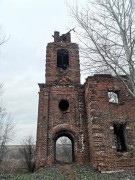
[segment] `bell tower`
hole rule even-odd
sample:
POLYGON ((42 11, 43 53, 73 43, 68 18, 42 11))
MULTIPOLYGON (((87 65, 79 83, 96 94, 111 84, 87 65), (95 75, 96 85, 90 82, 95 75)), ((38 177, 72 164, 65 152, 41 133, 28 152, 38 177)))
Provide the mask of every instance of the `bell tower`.
POLYGON ((48 43, 46 53, 46 76, 45 74, 47 84, 51 83, 58 83, 61 81, 68 83, 73 83, 80 84, 80 71, 79 56, 78 45, 74 43, 71 43, 71 41, 70 32, 69 32, 65 34, 59 35, 59 32, 54 32, 54 42, 50 43, 48 43))
POLYGON ((53 39, 54 37, 54 42, 48 43, 46 50, 46 71, 45 78, 46 82, 38 85, 40 89, 39 94, 38 119, 37 128, 36 156, 36 167, 37 169, 46 165, 50 165, 57 162, 56 153, 56 142, 59 138, 63 136, 67 137, 71 140, 72 146, 72 162, 80 163, 89 161, 88 150, 87 138, 86 116, 84 98, 84 86, 80 84, 80 75, 79 52, 78 45, 75 43, 71 42, 70 30, 68 33, 60 35, 60 32, 54 32, 53 39))

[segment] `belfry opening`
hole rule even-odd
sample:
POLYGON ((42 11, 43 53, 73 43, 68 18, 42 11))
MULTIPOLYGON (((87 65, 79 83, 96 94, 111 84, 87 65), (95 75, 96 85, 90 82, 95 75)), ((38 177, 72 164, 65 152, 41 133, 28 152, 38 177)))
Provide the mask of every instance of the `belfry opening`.
POLYGON ((57 67, 61 68, 65 70, 69 67, 69 52, 68 51, 64 49, 61 49, 57 51, 57 67))

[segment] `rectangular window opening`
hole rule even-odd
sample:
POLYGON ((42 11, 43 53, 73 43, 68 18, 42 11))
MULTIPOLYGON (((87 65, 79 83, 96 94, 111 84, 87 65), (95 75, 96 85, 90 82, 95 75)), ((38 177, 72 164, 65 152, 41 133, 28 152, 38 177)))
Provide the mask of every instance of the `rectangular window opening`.
POLYGON ((125 139, 125 134, 126 124, 124 123, 125 124, 120 123, 116 123, 118 124, 113 124, 114 130, 115 140, 117 152, 126 152, 127 151, 127 147, 125 139))
POLYGON ((57 67, 64 69, 64 70, 68 68, 69 66, 69 52, 67 50, 61 49, 62 50, 58 50, 57 53, 57 67))
POLYGON ((118 95, 118 91, 108 91, 108 94, 109 102, 118 104, 119 102, 118 95))

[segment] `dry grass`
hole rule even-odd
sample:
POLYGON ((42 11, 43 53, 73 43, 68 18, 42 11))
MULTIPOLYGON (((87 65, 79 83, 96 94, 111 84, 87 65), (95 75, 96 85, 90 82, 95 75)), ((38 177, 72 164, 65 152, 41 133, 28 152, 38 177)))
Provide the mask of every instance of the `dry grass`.
POLYGON ((51 167, 47 167, 36 172, 32 174, 24 173, 26 174, 20 174, 18 173, 11 176, 7 179, 14 180, 135 180, 135 174, 133 171, 131 172, 116 173, 108 174, 102 174, 92 169, 90 165, 78 165, 74 164, 66 165, 68 164, 62 165, 62 164, 60 165, 55 165, 51 167))
POLYGON ((74 171, 71 167, 70 165, 62 165, 64 166, 59 166, 59 169, 62 174, 66 174, 65 175, 67 179, 68 180, 76 180, 76 176, 74 171))
POLYGON ((26 173, 26 169, 25 162, 21 160, 9 159, 4 159, 0 164, 0 174, 12 174, 18 172, 22 172, 22 170, 25 170, 26 173))

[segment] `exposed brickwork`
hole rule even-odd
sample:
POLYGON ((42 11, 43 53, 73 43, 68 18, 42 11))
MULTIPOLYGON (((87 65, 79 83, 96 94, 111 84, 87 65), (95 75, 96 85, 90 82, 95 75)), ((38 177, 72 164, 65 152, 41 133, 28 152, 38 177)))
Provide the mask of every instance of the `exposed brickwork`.
POLYGON ((50 84, 54 83, 58 84, 62 82, 62 80, 65 85, 65 83, 67 84, 71 83, 71 82, 75 84, 79 84, 80 82, 80 69, 79 58, 78 45, 74 43, 56 42, 58 43, 50 43, 47 45, 46 56, 46 82, 47 84, 51 83, 50 84), (66 70, 60 69, 62 68, 57 68, 57 50, 59 50, 60 49, 65 49, 69 51, 69 68, 67 68, 66 70))
POLYGON ((89 139, 91 159, 91 163, 97 168, 102 171, 115 171, 120 170, 135 169, 135 153, 134 149, 135 145, 135 137, 134 133, 135 129, 135 102, 129 94, 126 89, 123 85, 121 81, 114 77, 110 76, 100 75, 96 75, 98 76, 89 77, 86 82, 85 87, 85 99, 88 118, 87 117, 88 129, 89 139), (115 122, 122 123, 126 123, 126 130, 125 135, 126 133, 127 152, 117 152, 115 145, 115 138, 114 134, 113 123, 117 123, 115 122), (108 90, 119 90, 119 104, 111 103, 108 100, 108 93, 107 95, 108 90))
POLYGON ((87 128, 87 121, 85 109, 84 96, 84 86, 80 85, 80 71, 79 56, 78 45, 70 42, 70 34, 66 35, 68 39, 64 42, 59 40, 59 33, 55 31, 54 38, 55 42, 47 44, 46 57, 46 84, 39 84, 40 89, 39 96, 38 124, 37 131, 37 147, 36 166, 37 168, 41 167, 45 165, 49 165, 55 162, 55 146, 56 140, 59 135, 63 135, 67 136, 72 139, 74 145, 73 150, 74 156, 73 161, 79 163, 89 162, 89 149, 87 141, 88 137, 87 128), (57 67, 57 50, 64 49, 69 50, 69 66, 66 70, 57 67), (63 99, 67 100, 69 104, 69 108, 65 111, 61 111, 59 107, 59 102, 63 99))
POLYGON ((135 142, 135 102, 131 97, 124 86, 117 78, 107 75, 97 75, 87 78, 85 85, 80 85, 80 73, 79 56, 78 45, 70 42, 70 33, 66 34, 66 40, 62 40, 59 35, 59 32, 55 32, 54 37, 54 42, 48 44, 46 52, 46 84, 39 84, 40 89, 39 96, 38 122, 37 127, 36 161, 36 167, 37 169, 46 165, 52 165, 55 161, 55 147, 57 138, 64 135, 70 138, 73 144, 73 161, 77 163, 82 163, 91 162, 95 168, 97 168, 102 171, 120 170, 127 169, 131 169, 135 168, 135 156, 134 152, 135 142), (115 137, 113 124, 117 122, 126 123, 126 130, 125 132, 126 136, 127 152, 117 152, 115 144, 115 137), (57 49, 66 49, 69 53, 69 66, 67 69, 57 68, 57 49), (108 90, 118 91, 119 103, 112 103, 108 101, 108 90), (67 100, 69 104, 69 108, 65 111, 62 111, 59 107, 59 103, 62 99, 67 100))

